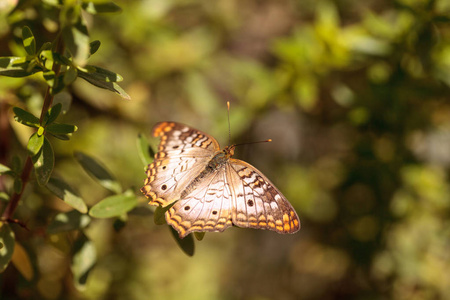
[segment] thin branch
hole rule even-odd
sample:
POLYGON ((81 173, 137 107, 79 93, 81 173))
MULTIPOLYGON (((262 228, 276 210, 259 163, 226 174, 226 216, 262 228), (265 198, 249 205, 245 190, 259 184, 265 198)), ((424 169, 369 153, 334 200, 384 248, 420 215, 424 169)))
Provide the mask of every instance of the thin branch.
POLYGON ((30 156, 28 156, 21 174, 22 186, 21 190, 18 194, 14 193, 11 199, 5 209, 2 215, 2 219, 7 220, 11 220, 14 213, 14 212, 18 205, 19 201, 21 198, 26 185, 29 179, 30 174, 33 167, 33 164, 30 156))

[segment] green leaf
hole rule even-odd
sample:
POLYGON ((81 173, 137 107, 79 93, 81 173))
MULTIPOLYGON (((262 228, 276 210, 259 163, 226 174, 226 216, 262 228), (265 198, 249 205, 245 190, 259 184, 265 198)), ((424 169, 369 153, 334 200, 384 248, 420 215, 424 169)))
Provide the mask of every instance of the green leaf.
POLYGON ((80 69, 80 73, 87 74, 89 74, 91 78, 98 79, 96 80, 107 82, 118 82, 123 81, 123 77, 120 75, 111 71, 95 66, 90 65, 86 65, 84 69, 80 69))
POLYGON ((34 165, 37 182, 42 186, 46 185, 52 173, 54 166, 54 153, 51 145, 49 141, 44 136, 44 142, 42 147, 38 154, 32 157, 32 161, 34 165))
POLYGON ((0 192, 0 201, 8 201, 10 200, 10 196, 8 194, 4 192, 0 192))
POLYGON ((99 182, 102 186, 111 191, 119 195, 123 191, 120 185, 117 181, 105 167, 101 163, 97 161, 93 158, 81 152, 75 152, 74 156, 86 172, 93 178, 99 182))
POLYGON ((68 124, 64 124, 55 123, 48 125, 46 128, 47 131, 56 135, 60 135, 69 134, 74 132, 78 130, 77 126, 68 124))
POLYGON ((63 81, 65 85, 68 85, 75 81, 78 75, 77 69, 73 67, 69 67, 69 69, 64 73, 63 77, 63 81))
POLYGON ((82 5, 83 9, 87 12, 91 14, 106 13, 108 13, 121 12, 122 10, 119 6, 112 2, 100 2, 90 1, 86 1, 82 3, 82 5))
POLYGON ((50 191, 69 205, 81 213, 87 213, 88 209, 82 198, 78 194, 75 190, 74 190, 65 182, 61 179, 56 178, 52 177, 49 180, 46 186, 50 191))
POLYGON ((203 240, 204 236, 205 236, 205 232, 194 232, 194 234, 195 238, 199 241, 203 240))
POLYGON ((44 71, 43 76, 48 86, 53 87, 55 83, 55 72, 51 70, 46 72, 45 73, 44 71))
POLYGON ((0 164, 0 174, 4 174, 8 172, 12 172, 12 170, 8 167, 2 164, 0 164))
POLYGON ((45 42, 41 47, 38 52, 39 53, 43 52, 41 51, 50 50, 52 47, 52 43, 50 42, 45 42))
POLYGON ((154 153, 154 152, 145 136, 141 134, 139 134, 136 141, 137 141, 137 147, 139 156, 144 165, 148 165, 149 164, 153 161, 154 153))
POLYGON ((116 195, 108 197, 102 200, 91 208, 89 212, 90 216, 98 218, 107 218, 120 216, 125 213, 126 213, 135 207, 138 203, 137 199, 134 195, 130 195, 127 193, 120 195, 116 195))
POLYGON ((22 28, 22 38, 24 47, 26 51, 29 55, 35 55, 36 53, 36 42, 32 32, 31 31, 29 27, 26 26, 22 28))
POLYGON ((58 134, 54 134, 50 132, 48 133, 58 139, 68 141, 66 140, 70 140, 70 137, 67 135, 58 134))
POLYGON ((46 115, 47 115, 47 118, 45 124, 47 125, 53 123, 57 118, 61 112, 62 108, 62 104, 61 103, 57 103, 59 104, 56 104, 52 107, 49 110, 46 115))
POLYGON ((170 204, 165 207, 159 206, 155 209, 154 216, 154 221, 156 225, 163 225, 167 223, 165 219, 165 214, 176 202, 176 201, 170 204))
POLYGON ((122 77, 118 74, 96 67, 90 66, 86 69, 89 71, 84 71, 79 69, 78 76, 84 79, 95 86, 112 91, 118 94, 123 98, 128 100, 132 98, 115 82, 121 81, 122 77))
POLYGON ((101 42, 97 40, 90 42, 90 55, 91 55, 95 54, 98 50, 101 44, 101 42))
POLYGON ((62 34, 65 43, 73 58, 73 63, 78 66, 84 66, 86 63, 89 56, 89 52, 90 48, 89 43, 89 37, 87 28, 83 20, 80 15, 76 16, 77 20, 75 24, 71 25, 64 26, 62 30, 62 34))
POLYGON ((40 126, 39 121, 39 119, 30 113, 18 107, 13 107, 13 111, 15 115, 14 117, 16 121, 27 126, 32 127, 38 128, 40 126))
POLYGON ((189 256, 193 256, 195 251, 195 247, 194 240, 191 233, 184 238, 182 240, 179 236, 178 232, 170 226, 169 227, 171 232, 175 240, 179 246, 183 251, 183 252, 189 256))
POLYGON ((43 70, 39 66, 35 64, 34 60, 29 61, 26 57, 0 57, 0 75, 11 77, 25 77, 33 74, 43 70))
POLYGON ((0 273, 4 271, 8 265, 12 257, 14 249, 15 243, 15 239, 14 232, 13 232, 8 224, 0 222, 0 273))
POLYGON ((71 211, 57 214, 48 226, 46 232, 49 234, 53 234, 85 228, 90 223, 91 219, 88 215, 80 213, 78 210, 73 210, 71 211))
POLYGON ((38 133, 36 132, 32 134, 28 142, 27 149, 32 156, 36 155, 41 149, 44 143, 44 135, 38 135, 38 133))
POLYGON ((78 290, 84 290, 87 279, 89 273, 93 267, 97 260, 97 253, 93 242, 88 239, 84 234, 75 242, 74 249, 74 253, 71 268, 73 274, 73 278, 75 285, 78 290))

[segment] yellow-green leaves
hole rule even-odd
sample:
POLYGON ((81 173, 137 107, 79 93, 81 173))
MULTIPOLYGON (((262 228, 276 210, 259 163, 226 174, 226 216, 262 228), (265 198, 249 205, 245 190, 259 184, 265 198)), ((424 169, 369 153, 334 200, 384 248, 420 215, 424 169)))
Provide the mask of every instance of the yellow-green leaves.
POLYGON ((102 200, 91 208, 89 212, 90 216, 98 218, 105 218, 118 217, 128 212, 132 209, 138 204, 137 199, 134 194, 130 191, 123 194, 111 196, 106 198, 102 200))
POLYGON ((26 51, 29 55, 35 55, 36 53, 36 42, 34 36, 31 31, 29 27, 25 26, 22 30, 22 35, 23 45, 26 51))

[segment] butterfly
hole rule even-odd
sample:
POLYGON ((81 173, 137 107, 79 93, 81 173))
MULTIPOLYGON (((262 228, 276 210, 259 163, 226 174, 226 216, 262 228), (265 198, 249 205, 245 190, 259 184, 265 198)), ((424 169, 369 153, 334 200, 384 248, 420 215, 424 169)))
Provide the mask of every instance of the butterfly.
POLYGON ((244 161, 232 158, 235 149, 235 145, 228 146, 221 150, 218 142, 212 136, 183 124, 174 122, 160 122, 155 125, 152 131, 153 137, 160 137, 160 144, 154 160, 148 167, 146 171, 147 177, 141 190, 146 197, 151 199, 149 205, 159 205, 163 207, 173 204, 165 213, 167 223, 177 230, 181 239, 193 231, 208 232, 220 232, 233 225, 243 227, 272 230, 281 233, 296 233, 300 228, 300 221, 293 207, 278 189, 257 169, 244 161))

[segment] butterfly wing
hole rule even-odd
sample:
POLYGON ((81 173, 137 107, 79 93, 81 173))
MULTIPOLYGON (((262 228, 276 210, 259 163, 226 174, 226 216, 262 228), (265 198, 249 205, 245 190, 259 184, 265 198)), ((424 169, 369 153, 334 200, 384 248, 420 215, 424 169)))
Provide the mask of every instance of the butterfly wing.
POLYGON ((267 178, 257 169, 246 162, 236 159, 231 159, 227 165, 227 174, 231 189, 232 201, 233 206, 232 219, 233 224, 240 227, 247 227, 259 229, 266 229, 275 231, 279 233, 296 233, 300 228, 300 221, 293 207, 279 190, 273 185, 271 181, 267 178))
POLYGON ((166 213, 166 222, 178 231, 181 238, 194 231, 222 231, 232 225, 232 212, 231 214, 232 205, 231 200, 232 200, 230 187, 227 181, 227 177, 225 172, 225 168, 220 168, 215 171, 210 173, 204 177, 199 185, 189 194, 175 203, 166 213))
POLYGON ((155 125, 153 129, 153 136, 162 138, 161 139, 154 161, 148 167, 146 172, 147 178, 144 185, 141 190, 147 198, 151 198, 149 204, 166 206, 174 201, 179 199, 182 192, 195 177, 205 168, 212 156, 220 149, 217 141, 212 137, 207 134, 180 123, 172 122, 160 122, 155 125))

